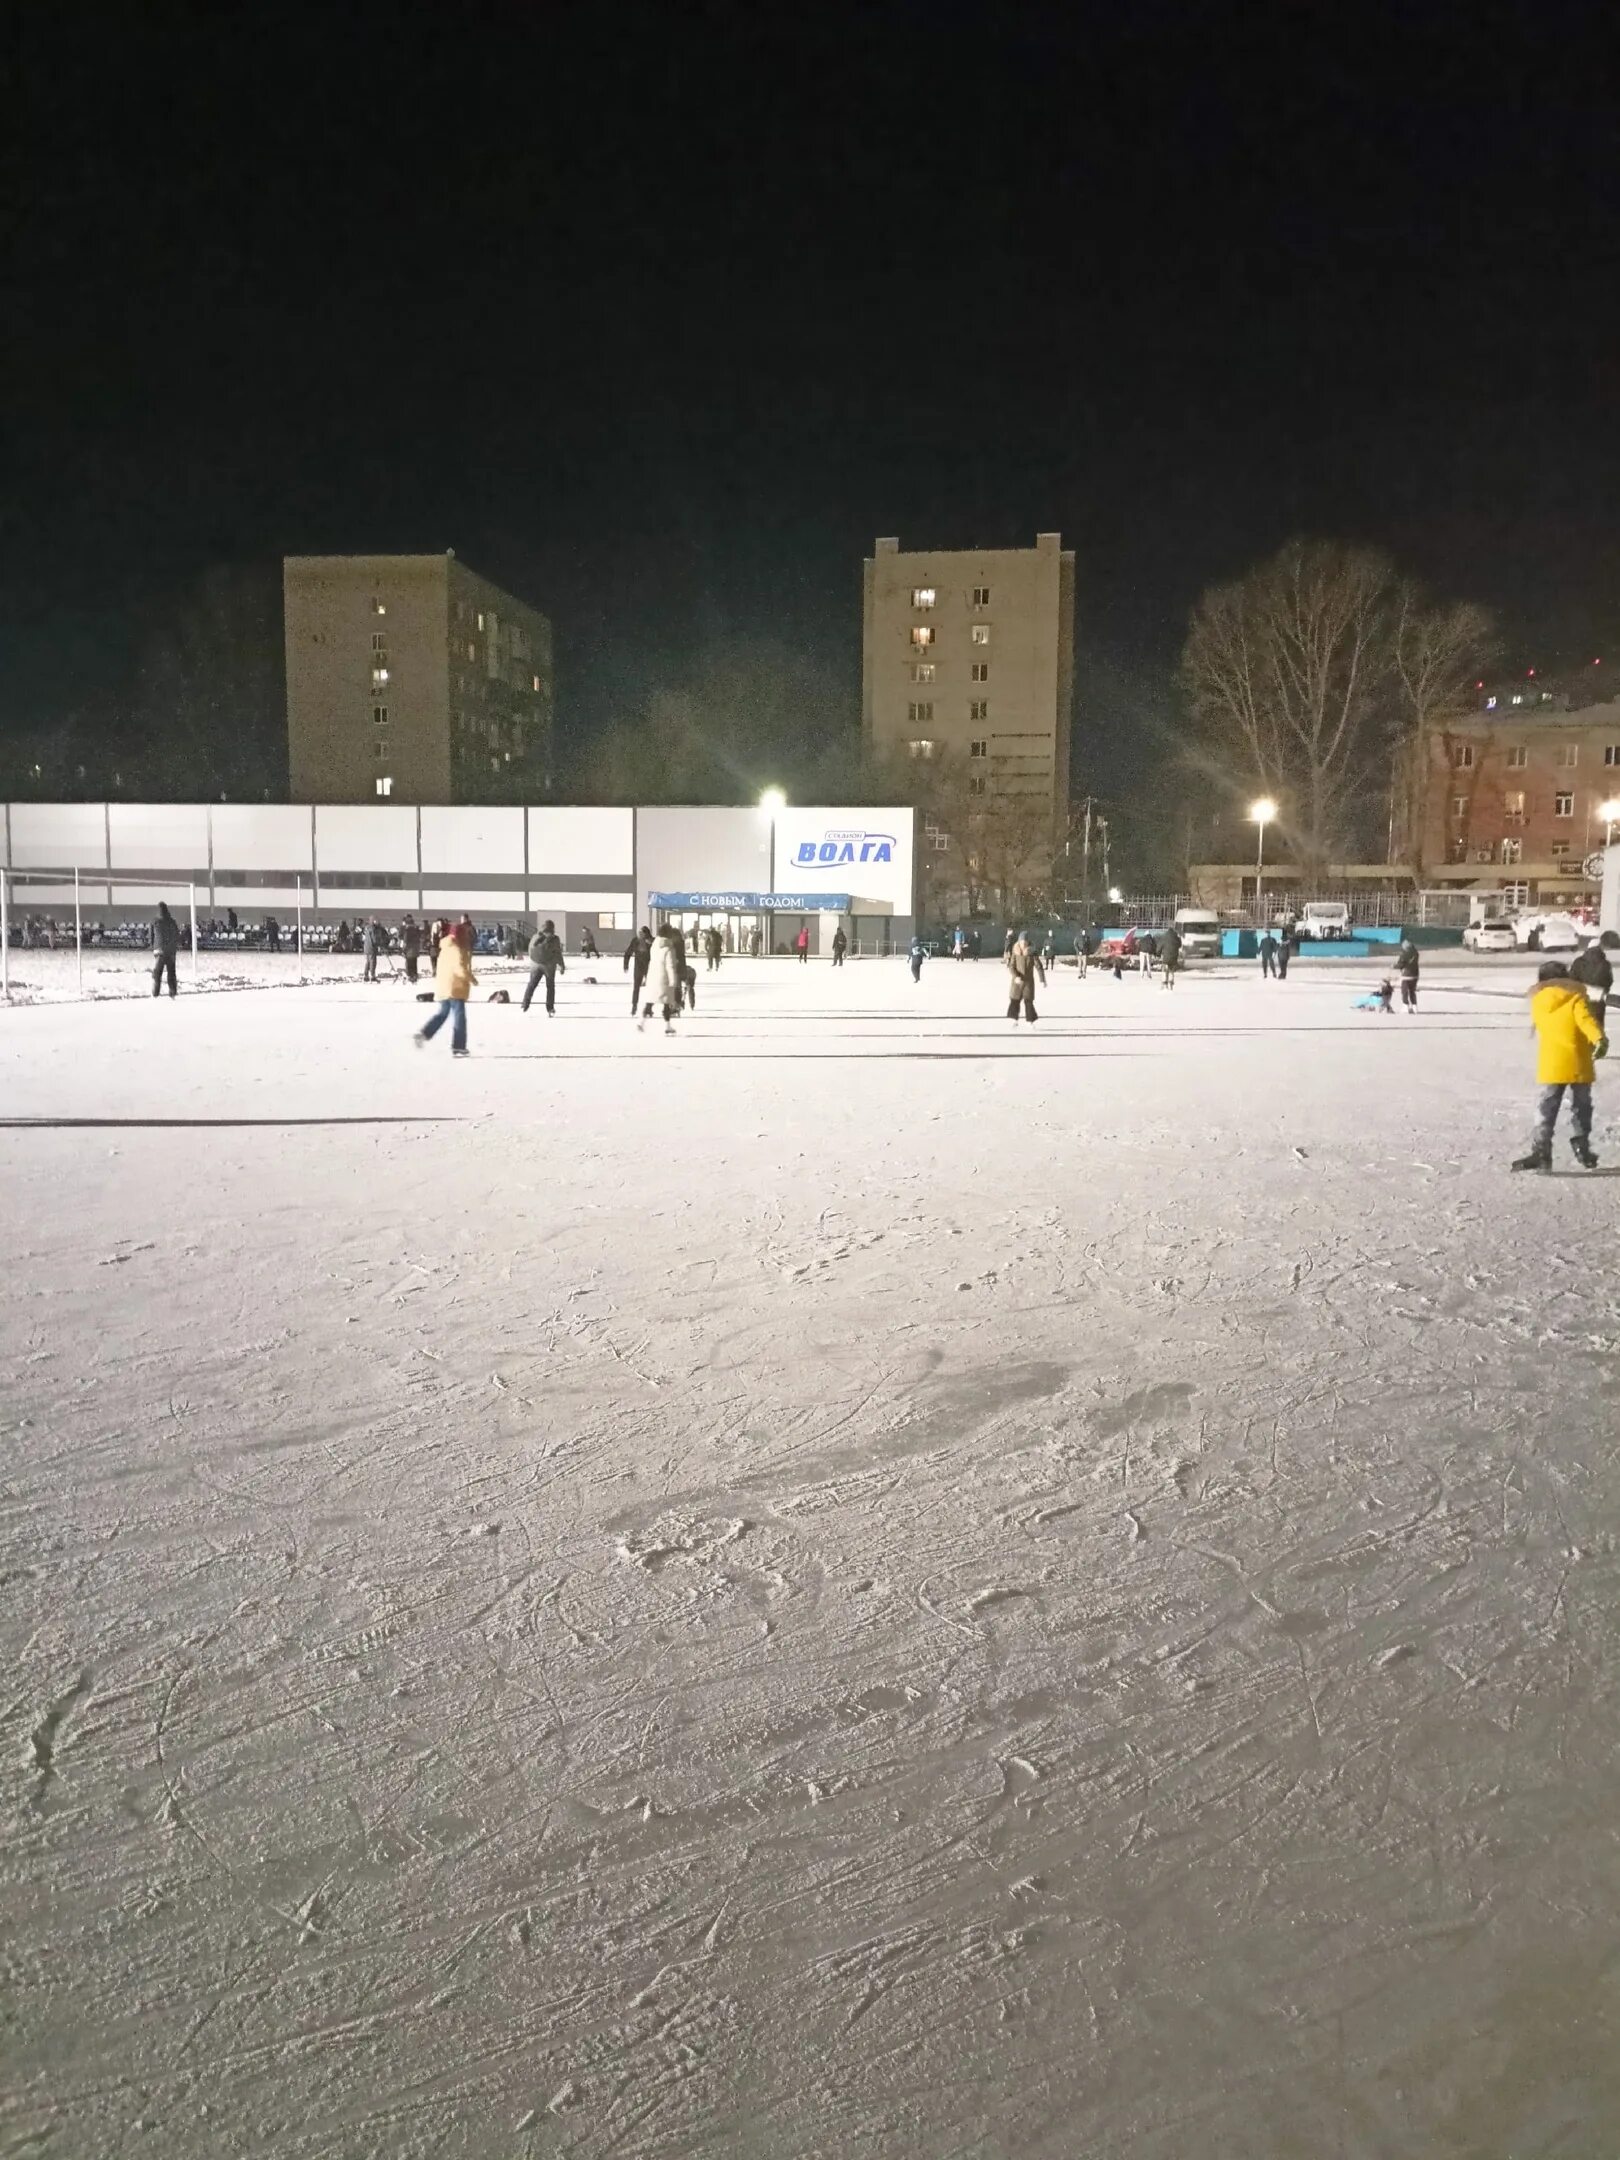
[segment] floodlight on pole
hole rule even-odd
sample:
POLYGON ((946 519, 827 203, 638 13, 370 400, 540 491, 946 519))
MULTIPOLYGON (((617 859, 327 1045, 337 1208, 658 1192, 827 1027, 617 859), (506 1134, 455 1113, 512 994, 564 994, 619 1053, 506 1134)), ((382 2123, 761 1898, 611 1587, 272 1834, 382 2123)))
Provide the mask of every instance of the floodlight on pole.
POLYGON ((779 787, 771 787, 764 790, 759 799, 758 807, 761 814, 774 818, 786 808, 787 802, 785 791, 779 787))
POLYGON ((1266 825, 1277 816, 1278 805, 1271 797, 1261 797, 1251 804, 1248 815, 1257 827, 1256 890, 1256 905, 1255 910, 1257 923, 1263 924, 1264 840, 1266 825))

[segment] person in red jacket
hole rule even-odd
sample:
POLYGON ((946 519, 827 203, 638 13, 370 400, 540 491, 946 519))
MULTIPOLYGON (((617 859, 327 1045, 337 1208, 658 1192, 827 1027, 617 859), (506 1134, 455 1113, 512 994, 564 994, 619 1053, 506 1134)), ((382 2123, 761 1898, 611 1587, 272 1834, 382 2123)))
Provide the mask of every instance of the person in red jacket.
POLYGON ((810 933, 807 923, 802 925, 795 941, 798 960, 801 965, 807 964, 810 945, 810 933))

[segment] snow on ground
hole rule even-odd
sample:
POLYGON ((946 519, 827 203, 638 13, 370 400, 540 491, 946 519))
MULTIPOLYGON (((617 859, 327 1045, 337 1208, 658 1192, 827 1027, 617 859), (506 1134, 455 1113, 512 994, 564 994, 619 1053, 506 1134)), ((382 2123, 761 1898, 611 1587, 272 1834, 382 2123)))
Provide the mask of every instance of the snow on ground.
POLYGON ((559 1018, 475 1005, 471 1060, 412 1051, 404 988, 360 985, 0 1013, 0 1182, 9 1234, 0 1482, 2 2149, 31 2155, 526 2156, 882 2160, 1608 2155, 1620 2140, 1615 1958, 1617 1186, 1613 1082, 1600 1081, 1598 1177, 1509 1178, 1534 1099, 1521 961, 1429 964, 1419 1018, 1352 1012, 1373 966, 1302 962, 1287 985, 1206 967, 1177 988, 1062 974, 1033 1033, 1007 1026, 997 966, 728 964, 674 1041, 630 1028, 616 961, 593 987, 571 961, 559 1018))

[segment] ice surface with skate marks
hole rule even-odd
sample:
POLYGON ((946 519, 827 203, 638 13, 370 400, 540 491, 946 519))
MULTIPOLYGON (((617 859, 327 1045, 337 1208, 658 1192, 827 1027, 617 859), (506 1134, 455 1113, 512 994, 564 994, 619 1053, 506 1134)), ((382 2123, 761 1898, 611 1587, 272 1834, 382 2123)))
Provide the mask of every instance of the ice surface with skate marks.
MULTIPOLYGON (((1433 959, 1417 1019, 1374 1023, 1349 1009, 1367 970, 1301 962, 1284 985, 1194 965, 1176 989, 1057 970, 1037 1030, 1010 1031, 995 965, 726 966, 673 1042, 630 1026, 620 984, 564 980, 555 1022, 475 1003, 467 1063, 413 1058, 404 986, 358 984, 0 1012, 0 1193, 16 1247, 0 1319, 0 1967, 7 2016, 0 2149, 33 2153, 612 2160, 1125 2160, 1608 2154, 1620 2119, 1620 2036, 1608 2007, 1620 1680, 1613 1183, 1509 1178, 1534 1103, 1520 964, 1433 959)), ((1608 1072, 1598 1082, 1597 1152, 1620 1162, 1608 1072)))

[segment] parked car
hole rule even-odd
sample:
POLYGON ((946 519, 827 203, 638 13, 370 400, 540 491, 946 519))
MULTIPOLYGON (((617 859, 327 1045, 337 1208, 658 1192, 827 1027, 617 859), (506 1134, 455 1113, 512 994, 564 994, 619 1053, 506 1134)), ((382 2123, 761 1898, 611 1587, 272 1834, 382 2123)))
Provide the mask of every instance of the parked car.
POLYGON ((1464 929, 1462 941, 1464 947, 1479 952, 1516 950, 1518 942, 1514 923, 1506 918, 1488 918, 1464 929))
POLYGON ((1218 915, 1211 909, 1186 908, 1176 911, 1174 926, 1181 936, 1183 956, 1191 957, 1219 957, 1222 947, 1222 927, 1218 915))
POLYGON ((1299 921, 1299 932, 1302 940, 1317 941, 1348 938, 1351 934, 1350 913, 1348 904, 1313 900, 1305 903, 1299 921))
POLYGON ((1577 951, 1586 940, 1571 916, 1565 913, 1539 913, 1518 916, 1515 926, 1518 944, 1529 951, 1577 951))

